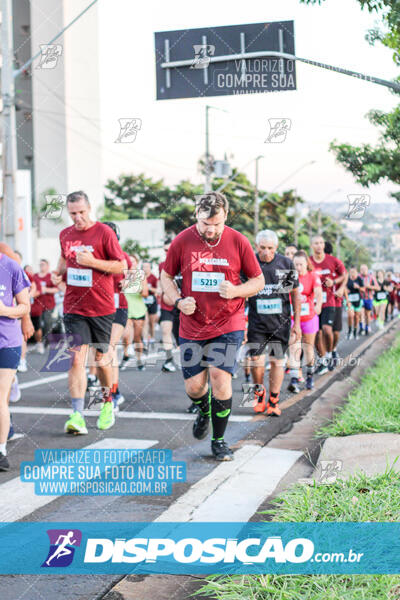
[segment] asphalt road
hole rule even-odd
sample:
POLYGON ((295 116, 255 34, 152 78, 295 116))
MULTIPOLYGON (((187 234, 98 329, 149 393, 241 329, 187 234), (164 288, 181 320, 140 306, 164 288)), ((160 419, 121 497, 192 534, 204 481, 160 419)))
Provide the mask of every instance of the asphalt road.
MULTIPOLYGON (((26 374, 18 374, 19 382, 23 384, 22 397, 18 403, 12 405, 14 428, 24 436, 8 444, 8 450, 11 467, 9 473, 0 473, 0 493, 6 491, 7 482, 18 479, 21 461, 33 460, 34 451, 39 448, 82 448, 106 439, 115 438, 122 440, 148 440, 152 448, 172 448, 174 460, 186 461, 187 479, 185 483, 174 484, 172 496, 140 496, 68 497, 48 498, 48 503, 33 511, 26 509, 19 519, 29 521, 108 521, 152 521, 161 515, 176 499, 217 467, 211 456, 209 439, 198 441, 192 437, 191 429, 194 416, 185 413, 189 402, 184 392, 182 376, 179 370, 174 374, 161 372, 162 357, 155 361, 142 372, 132 365, 121 373, 120 388, 126 399, 112 429, 102 432, 96 429, 96 416, 86 417, 89 433, 85 436, 68 436, 63 433, 63 426, 67 416, 54 412, 70 409, 66 377, 56 373, 44 374, 41 370, 47 358, 29 351, 27 358, 29 369, 26 374), (44 378, 64 377, 43 383, 44 378)), ((44 600, 62 595, 64 600, 93 600, 101 597, 121 576, 10 575, 1 577, 2 600, 28 599, 33 600, 44 600)), ((235 445, 241 440, 264 439, 275 435, 277 419, 255 417, 252 408, 239 406, 243 397, 242 386, 244 382, 243 370, 240 368, 238 378, 233 380, 233 418, 229 424, 225 438, 230 445, 235 445)), ((14 505, 18 503, 18 498, 5 493, 1 496, 0 521, 15 520, 14 505)), ((348 356, 364 339, 347 341, 342 333, 339 349, 340 356, 348 356)), ((281 401, 292 395, 285 392, 289 380, 285 377, 281 401)), ((33 486, 25 483, 19 486, 33 486)))

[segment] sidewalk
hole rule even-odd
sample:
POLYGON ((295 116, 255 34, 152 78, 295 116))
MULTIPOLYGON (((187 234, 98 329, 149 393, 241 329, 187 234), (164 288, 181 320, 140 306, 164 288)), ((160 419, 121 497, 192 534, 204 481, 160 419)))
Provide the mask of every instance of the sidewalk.
MULTIPOLYGON (((349 393, 359 383, 365 372, 373 366, 379 356, 391 346, 400 329, 399 318, 386 328, 367 339, 358 347, 356 355, 360 360, 348 364, 344 363, 341 367, 319 379, 315 390, 299 394, 287 400, 283 405, 284 410, 280 419, 272 421, 262 417, 254 418, 261 423, 256 432, 236 445, 236 458, 243 457, 237 464, 236 470, 232 469, 229 476, 218 478, 218 469, 227 465, 219 465, 209 476, 209 483, 214 480, 214 489, 207 488, 209 493, 198 502, 199 513, 194 506, 184 508, 186 499, 180 498, 170 507, 174 520, 203 521, 242 521, 243 517, 239 510, 235 518, 230 509, 227 513, 228 517, 215 519, 213 513, 207 518, 202 508, 213 494, 221 494, 219 500, 232 501, 235 497, 234 493, 243 496, 238 489, 246 490, 249 501, 255 507, 248 521, 268 521, 268 516, 260 512, 272 508, 272 500, 302 478, 306 480, 312 477, 324 440, 315 438, 315 433, 330 421, 335 410, 344 404, 349 393), (246 462, 270 452, 276 453, 277 463, 285 458, 286 462, 279 478, 276 473, 274 482, 262 500, 255 499, 253 490, 249 483, 239 488, 234 484, 246 469, 246 462), (182 519, 175 518, 181 513, 182 519)), ((202 578, 189 576, 159 575, 144 576, 125 576, 104 596, 102 600, 165 600, 185 600, 203 585, 202 578)), ((351 455, 351 448, 346 455, 340 452, 340 446, 332 442, 333 453, 328 453, 329 443, 325 454, 326 460, 341 459, 346 465, 346 472, 354 472, 357 458, 352 461, 353 468, 343 457, 351 455)), ((270 466, 268 474, 258 465, 262 479, 271 479, 271 461, 264 460, 262 464, 270 466)), ((381 459, 378 466, 386 464, 385 447, 383 442, 381 459)), ((397 440, 395 454, 400 445, 397 440)), ((394 434, 374 434, 381 436, 394 434)), ((198 596, 204 599, 208 596, 198 596)), ((246 470, 253 471, 253 467, 246 470)))

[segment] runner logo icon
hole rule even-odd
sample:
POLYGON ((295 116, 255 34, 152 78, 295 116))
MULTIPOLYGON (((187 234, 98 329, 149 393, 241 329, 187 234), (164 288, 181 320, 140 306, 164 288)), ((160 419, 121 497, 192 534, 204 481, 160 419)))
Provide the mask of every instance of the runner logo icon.
POLYGON ((82 534, 81 530, 56 529, 52 530, 47 530, 50 542, 50 546, 48 554, 45 561, 41 566, 44 567, 66 567, 71 564, 75 553, 75 548, 80 546, 82 538, 82 534))

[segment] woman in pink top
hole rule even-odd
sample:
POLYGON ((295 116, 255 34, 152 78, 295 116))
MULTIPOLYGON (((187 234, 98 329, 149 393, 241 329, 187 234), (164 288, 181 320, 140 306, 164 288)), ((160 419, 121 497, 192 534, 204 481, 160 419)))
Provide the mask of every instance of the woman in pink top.
POLYGON ((289 346, 289 359, 291 380, 287 390, 297 393, 300 391, 298 379, 301 351, 303 349, 307 367, 306 388, 313 389, 314 349, 315 338, 319 328, 319 315, 321 311, 322 303, 322 292, 321 281, 305 251, 301 250, 294 254, 294 264, 299 276, 299 288, 301 304, 300 323, 302 334, 301 342, 291 343, 289 346))

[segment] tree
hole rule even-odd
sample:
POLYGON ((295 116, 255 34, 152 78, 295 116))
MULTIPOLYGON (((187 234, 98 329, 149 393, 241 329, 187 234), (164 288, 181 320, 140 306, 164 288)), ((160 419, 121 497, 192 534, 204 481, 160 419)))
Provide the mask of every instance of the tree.
MULTIPOLYGON (((335 154, 337 161, 352 173, 358 183, 366 187, 386 180, 396 183, 400 183, 400 109, 398 105, 393 111, 385 113, 379 110, 372 110, 366 115, 370 122, 382 129, 378 144, 374 147, 369 144, 354 146, 344 143, 339 144, 335 141, 330 144, 331 151, 335 154)), ((370 12, 377 12, 381 19, 381 27, 374 28, 367 33, 366 38, 373 45, 377 40, 394 51, 393 59, 396 64, 400 66, 400 0, 358 0, 362 9, 366 8, 370 12)), ((300 0, 300 2, 308 4, 321 4, 323 0, 300 0)), ((400 201, 400 193, 392 192, 391 196, 400 201)))

